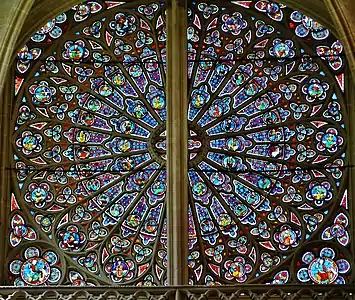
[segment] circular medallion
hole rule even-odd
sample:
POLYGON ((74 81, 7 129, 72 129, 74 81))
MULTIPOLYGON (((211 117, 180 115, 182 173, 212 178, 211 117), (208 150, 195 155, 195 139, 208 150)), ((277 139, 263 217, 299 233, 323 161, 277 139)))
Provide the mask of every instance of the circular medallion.
MULTIPOLYGON (((118 86, 121 86, 125 84, 126 80, 124 75, 120 73, 116 74, 111 78, 111 79, 114 84, 118 86)), ((133 68, 132 66, 130 69, 133 68)))
POLYGON ((308 272, 310 277, 312 281, 318 284, 331 284, 337 279, 338 275, 338 268, 336 264, 332 259, 328 258, 317 258, 311 262, 308 268, 308 272))
MULTIPOLYGON (((138 65, 134 65, 129 68, 129 73, 133 78, 137 78, 141 76, 143 72, 142 68, 138 65)), ((124 76, 122 74, 122 76, 124 80, 124 76)))
POLYGON ((245 91, 248 96, 252 96, 256 94, 258 91, 259 90, 257 84, 253 83, 249 83, 245 88, 245 91))
POLYGON ((193 189, 194 190, 192 190, 195 195, 200 196, 204 196, 202 195, 206 194, 207 190, 207 186, 202 182, 198 182, 194 184, 193 189))
POLYGON ((95 120, 95 116, 93 114, 89 113, 86 113, 86 112, 81 115, 81 119, 84 124, 85 125, 90 126, 94 124, 95 120))
POLYGON ((134 181, 137 185, 142 186, 149 180, 149 175, 145 172, 139 172, 134 175, 134 181))
POLYGON ((133 133, 135 129, 135 125, 134 122, 133 122, 129 120, 125 120, 120 123, 120 129, 123 133, 129 135, 127 134, 131 134, 133 133))
POLYGON ((88 102, 88 106, 89 110, 94 111, 94 112, 99 110, 101 107, 101 102, 97 99, 90 99, 88 102))
POLYGON ((51 99, 52 95, 51 89, 47 86, 43 85, 41 85, 37 87, 34 92, 34 95, 38 102, 43 103, 47 102, 51 99))
POLYGON ((217 222, 219 226, 226 227, 230 225, 232 221, 230 216, 227 214, 222 214, 217 218, 217 222))
POLYGON ((233 210, 236 216, 240 217, 244 217, 248 212, 248 209, 246 205, 242 204, 237 204, 234 208, 234 210, 233 210))
POLYGON ((31 193, 31 199, 34 203, 39 204, 45 202, 48 196, 48 191, 40 187, 36 187, 31 193))
POLYGON ((308 88, 308 94, 313 98, 318 98, 322 96, 324 91, 324 90, 321 84, 316 83, 312 83, 308 88))
POLYGON ((297 236, 295 232, 294 231, 290 229, 286 229, 286 230, 281 231, 279 237, 279 242, 284 245, 286 246, 290 246, 294 244, 297 240, 297 236))
POLYGON ((269 267, 271 267, 273 265, 273 261, 271 257, 272 256, 265 256, 267 257, 263 258, 263 262, 264 266, 269 267))
POLYGON ((111 86, 110 86, 106 84, 102 84, 98 89, 99 94, 104 97, 110 96, 112 94, 112 90, 111 86))
POLYGON ((253 193, 248 194, 246 201, 251 205, 257 205, 261 200, 261 196, 258 194, 254 192, 251 192, 253 193))
POLYGON ((215 172, 210 175, 210 178, 211 182, 217 186, 219 186, 223 184, 225 180, 225 176, 221 173, 219 173, 215 172))
POLYGON ((227 140, 227 149, 230 151, 235 152, 239 151, 243 149, 243 145, 242 141, 238 138, 231 138, 227 140))
POLYGON ((229 69, 229 66, 225 64, 221 64, 217 66, 216 67, 216 72, 218 75, 219 76, 224 76, 228 73, 229 69))
POLYGON ((230 119, 226 119, 228 120, 224 120, 221 126, 222 126, 223 130, 227 132, 232 132, 236 130, 237 126, 236 122, 230 119))
POLYGON ((157 222, 153 219, 148 219, 144 224, 144 228, 146 232, 150 233, 154 233, 157 230, 158 226, 157 222))
POLYGON ((157 182, 153 183, 151 190, 152 188, 152 193, 155 195, 160 196, 164 194, 166 190, 166 185, 164 183, 160 182, 157 182))
POLYGON ((117 160, 117 162, 119 167, 119 171, 129 171, 133 169, 134 167, 134 161, 130 158, 121 158, 117 160))
POLYGON ((272 183, 270 179, 265 177, 263 177, 259 179, 258 182, 258 187, 264 190, 269 188, 271 187, 271 183, 272 183))
POLYGON ((27 136, 22 139, 22 145, 26 150, 31 151, 35 150, 38 147, 39 143, 38 139, 36 137, 32 136, 27 136))
POLYGON ((277 43, 274 47, 274 51, 276 56, 282 58, 287 57, 289 54, 290 50, 291 50, 289 46, 285 43, 279 42, 281 43, 277 43))
POLYGON ((157 70, 158 68, 158 63, 153 61, 149 62, 148 62, 144 64, 146 69, 147 69, 148 72, 153 72, 157 70))
POLYGON ((27 284, 32 285, 39 285, 43 284, 49 279, 51 270, 49 265, 46 260, 43 259, 38 257, 34 257, 29 259, 24 262, 21 268, 21 276, 22 278, 27 284))
POLYGON ((200 224, 200 225, 202 232, 206 234, 207 233, 211 233, 215 228, 213 221, 209 219, 203 219, 200 224))
POLYGON ((134 228, 138 227, 139 223, 140 223, 140 219, 139 216, 133 214, 133 215, 128 216, 127 219, 127 224, 134 228))
POLYGON ((337 136, 331 133, 325 133, 322 138, 321 140, 325 147, 329 149, 331 149, 338 144, 338 140, 337 136))
POLYGON ((85 159, 89 158, 90 154, 90 148, 89 148, 85 146, 80 148, 79 148, 76 153, 77 157, 80 159, 85 159))
POLYGON ((77 248, 81 241, 80 236, 78 232, 68 231, 66 232, 65 232, 62 239, 63 245, 67 246, 65 247, 68 248, 77 248))
POLYGON ((313 199, 316 200, 324 200, 326 198, 328 193, 326 188, 324 186, 320 185, 315 185, 311 190, 311 194, 313 199))
POLYGON ((218 104, 216 104, 212 105, 209 109, 209 115, 212 117, 217 118, 221 116, 223 112, 223 110, 222 106, 218 104))
POLYGON ((83 47, 77 44, 72 44, 67 50, 67 55, 71 60, 76 61, 80 61, 84 55, 85 51, 83 47))
POLYGON ((120 205, 116 203, 112 207, 111 205, 109 212, 110 210, 110 214, 114 217, 118 217, 122 215, 124 211, 124 208, 120 205))
POLYGON ((231 262, 229 269, 229 273, 235 278, 239 278, 243 277, 246 273, 245 265, 240 262, 233 262, 232 264, 231 262))
POLYGON ((271 129, 270 131, 269 129, 268 136, 271 142, 277 142, 281 140, 282 139, 283 139, 284 134, 282 130, 283 129, 271 129))
POLYGON ((234 168, 237 164, 237 162, 235 158, 233 157, 225 157, 223 160, 223 166, 226 168, 230 169, 234 168))
POLYGON ((44 216, 41 220, 40 222, 43 227, 47 227, 51 225, 52 223, 52 219, 48 216, 44 216))
POLYGON ((101 186, 101 182, 97 179, 92 179, 87 182, 87 187, 89 191, 94 192, 98 191, 99 190, 101 186))
POLYGON ((271 111, 266 113, 263 115, 263 120, 264 120, 266 124, 271 124, 269 125, 277 123, 278 119, 278 117, 275 112, 271 111))
POLYGON ((115 260, 113 264, 112 265, 111 269, 111 273, 118 278, 122 278, 126 276, 129 272, 129 267, 127 263, 121 260, 115 260))
POLYGON ((237 72, 232 76, 232 80, 235 84, 240 85, 245 81, 245 78, 244 74, 237 72))
POLYGON ((90 137, 90 136, 89 132, 81 130, 77 132, 75 136, 76 136, 76 141, 80 143, 84 143, 88 141, 90 137))
POLYGON ((270 104, 270 101, 265 97, 261 97, 256 100, 255 101, 255 105, 258 110, 262 111, 268 108, 270 104))
POLYGON ((270 147, 269 145, 268 151, 270 156, 274 158, 278 158, 282 156, 283 151, 281 147, 277 145, 271 145, 270 147))

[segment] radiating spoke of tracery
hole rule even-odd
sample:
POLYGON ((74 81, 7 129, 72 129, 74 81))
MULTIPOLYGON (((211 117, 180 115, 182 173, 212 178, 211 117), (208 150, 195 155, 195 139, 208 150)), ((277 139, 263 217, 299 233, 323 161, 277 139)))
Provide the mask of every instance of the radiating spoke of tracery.
POLYGON ((342 43, 332 36, 326 28, 303 14, 266 0, 224 2, 192 2, 189 9, 188 46, 189 108, 188 119, 190 132, 189 145, 190 154, 189 171, 190 192, 189 207, 189 258, 190 284, 212 285, 246 283, 290 283, 341 284, 349 282, 351 273, 349 249, 350 243, 347 191, 346 114, 344 101, 345 71, 342 43))
POLYGON ((165 159, 156 146, 165 130, 166 112, 165 90, 166 32, 164 3, 137 4, 103 0, 86 2, 55 18, 42 27, 18 53, 16 69, 13 144, 13 193, 11 200, 9 245, 12 249, 9 253, 9 283, 16 285, 96 285, 105 284, 160 285, 165 283, 167 259, 166 218, 165 194, 166 188, 165 159))

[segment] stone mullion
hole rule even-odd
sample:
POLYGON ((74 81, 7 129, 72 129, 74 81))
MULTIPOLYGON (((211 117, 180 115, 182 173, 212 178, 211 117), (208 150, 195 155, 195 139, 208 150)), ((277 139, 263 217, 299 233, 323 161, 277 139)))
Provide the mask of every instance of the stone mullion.
POLYGON ((184 0, 171 0, 168 2, 167 15, 167 126, 167 183, 168 187, 167 196, 168 240, 168 285, 188 285, 188 216, 187 212, 188 208, 188 151, 187 146, 188 134, 187 111, 188 106, 187 87, 187 35, 186 31, 187 27, 187 6, 184 0))

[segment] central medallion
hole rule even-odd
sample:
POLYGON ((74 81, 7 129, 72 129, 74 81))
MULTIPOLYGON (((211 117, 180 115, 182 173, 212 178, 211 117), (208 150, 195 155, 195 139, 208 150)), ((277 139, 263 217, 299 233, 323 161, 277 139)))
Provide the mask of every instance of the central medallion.
MULTIPOLYGON (((187 142, 187 146, 189 154, 189 161, 195 160, 202 155, 203 149, 203 142, 205 134, 197 127, 196 129, 193 125, 189 125, 189 134, 187 142)), ((159 159, 166 160, 167 143, 166 138, 166 131, 165 127, 160 127, 156 129, 151 138, 150 151, 152 153, 159 159)))

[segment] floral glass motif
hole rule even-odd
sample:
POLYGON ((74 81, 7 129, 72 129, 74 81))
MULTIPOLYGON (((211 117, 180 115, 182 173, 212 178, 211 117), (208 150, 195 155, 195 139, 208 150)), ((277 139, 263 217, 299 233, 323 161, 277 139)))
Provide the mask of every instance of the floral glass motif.
POLYGON ((191 2, 188 13, 188 61, 189 99, 188 118, 190 133, 189 144, 198 142, 199 146, 190 150, 189 171, 190 192, 188 216, 189 220, 189 284, 213 285, 247 283, 284 284, 288 283, 339 284, 349 283, 351 276, 351 266, 348 201, 347 197, 346 114, 344 99, 345 83, 345 62, 342 44, 322 25, 301 13, 267 0, 233 1, 222 5, 219 1, 191 2))
POLYGON ((137 285, 166 285, 167 245, 165 209, 166 176, 165 153, 154 146, 164 140, 166 114, 165 85, 166 39, 165 2, 139 4, 100 0, 85 2, 51 20, 35 33, 18 54, 16 67, 15 90, 17 105, 14 111, 14 180, 11 201, 9 234, 9 284, 21 286, 54 285, 107 285, 112 284, 137 285))

